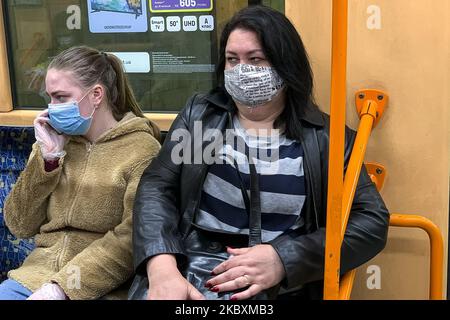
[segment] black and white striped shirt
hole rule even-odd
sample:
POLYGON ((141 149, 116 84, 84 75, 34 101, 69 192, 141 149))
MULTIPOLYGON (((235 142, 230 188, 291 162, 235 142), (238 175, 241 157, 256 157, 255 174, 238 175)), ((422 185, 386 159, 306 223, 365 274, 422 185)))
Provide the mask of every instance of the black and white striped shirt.
POLYGON ((253 160, 258 174, 261 204, 262 243, 268 242, 290 230, 294 230, 299 227, 299 218, 306 196, 306 192, 303 165, 303 148, 299 142, 288 139, 284 135, 270 136, 259 136, 251 135, 240 125, 239 120, 235 117, 234 124, 235 143, 225 143, 218 155, 223 163, 216 163, 210 166, 203 188, 200 205, 195 222, 198 226, 211 230, 249 235, 249 220, 241 190, 241 184, 235 166, 235 159, 249 195, 250 176, 248 159, 245 153, 238 146, 243 144, 253 160), (272 156, 277 153, 277 156, 268 161, 267 155, 272 156))

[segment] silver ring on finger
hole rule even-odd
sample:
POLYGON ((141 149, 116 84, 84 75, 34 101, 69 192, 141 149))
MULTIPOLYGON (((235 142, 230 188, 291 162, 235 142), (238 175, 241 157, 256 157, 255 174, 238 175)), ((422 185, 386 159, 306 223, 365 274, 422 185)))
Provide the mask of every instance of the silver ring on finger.
POLYGON ((242 277, 245 279, 244 282, 246 286, 249 286, 251 284, 250 279, 251 278, 247 275, 245 273, 242 277))

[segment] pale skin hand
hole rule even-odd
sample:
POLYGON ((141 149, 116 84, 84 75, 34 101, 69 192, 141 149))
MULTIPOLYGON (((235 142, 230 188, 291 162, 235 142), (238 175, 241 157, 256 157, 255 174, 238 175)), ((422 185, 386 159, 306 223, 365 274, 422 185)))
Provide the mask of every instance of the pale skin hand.
POLYGON ((163 254, 153 257, 147 264, 147 273, 149 281, 149 288, 147 298, 147 300, 203 300, 206 298, 182 276, 177 267, 176 259, 173 255, 163 254))
POLYGON ((285 276, 285 272, 284 267, 275 249, 270 245, 258 245, 253 247, 237 249, 228 248, 227 251, 232 257, 212 270, 215 277, 206 282, 206 286, 215 292, 226 292, 248 287, 245 291, 232 295, 230 300, 244 300, 252 297, 264 290, 272 287, 280 283, 285 276))
POLYGON ((38 114, 34 121, 34 125, 36 133, 36 138, 39 142, 43 144, 46 152, 50 153, 54 153, 63 150, 67 138, 64 134, 59 135, 49 124, 49 117, 47 109, 42 112, 38 114))

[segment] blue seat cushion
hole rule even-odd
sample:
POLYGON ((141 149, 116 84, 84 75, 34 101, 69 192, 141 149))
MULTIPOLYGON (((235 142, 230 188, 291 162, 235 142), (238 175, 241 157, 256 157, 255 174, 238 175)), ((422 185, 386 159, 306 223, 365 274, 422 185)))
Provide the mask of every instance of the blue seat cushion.
POLYGON ((4 280, 8 271, 19 267, 34 247, 34 243, 33 239, 17 239, 8 229, 4 224, 3 211, 4 203, 6 198, 21 172, 25 167, 33 144, 35 140, 33 127, 16 127, 0 126, 0 282, 4 280))

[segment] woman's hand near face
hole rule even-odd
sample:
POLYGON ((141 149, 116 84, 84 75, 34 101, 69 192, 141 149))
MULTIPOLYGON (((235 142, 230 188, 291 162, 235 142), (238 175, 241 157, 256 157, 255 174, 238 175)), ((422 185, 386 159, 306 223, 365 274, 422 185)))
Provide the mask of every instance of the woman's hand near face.
POLYGON ((47 109, 42 112, 38 114, 34 121, 34 125, 35 135, 36 140, 40 146, 42 154, 45 160, 53 160, 61 157, 65 155, 64 148, 67 138, 64 134, 58 134, 48 123, 49 120, 48 115, 48 111, 47 109))
POLYGON ((191 284, 182 276, 177 267, 175 258, 173 255, 163 254, 154 257, 150 259, 147 265, 147 273, 149 281, 149 288, 147 296, 147 300, 205 300, 204 296, 191 284))
POLYGON ((264 290, 272 287, 280 283, 285 276, 285 272, 284 267, 275 249, 270 245, 258 245, 250 248, 234 249, 228 248, 228 253, 233 256, 213 269, 213 273, 215 277, 209 280, 206 284, 213 292, 227 292, 248 287, 246 290, 235 294, 230 298, 233 300, 242 300, 251 298, 264 290))

